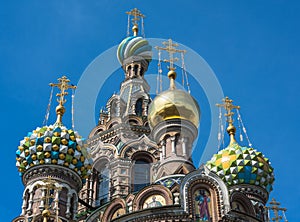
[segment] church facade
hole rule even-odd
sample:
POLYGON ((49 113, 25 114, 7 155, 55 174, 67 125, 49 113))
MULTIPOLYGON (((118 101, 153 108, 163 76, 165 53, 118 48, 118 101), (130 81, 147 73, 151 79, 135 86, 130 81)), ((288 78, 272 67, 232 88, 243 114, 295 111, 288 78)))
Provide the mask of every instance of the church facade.
POLYGON ((233 110, 240 107, 232 105, 232 100, 226 97, 219 106, 225 108, 228 125, 227 129, 230 139, 228 146, 213 156, 210 161, 197 168, 193 163, 191 156, 193 144, 198 135, 198 128, 200 121, 200 108, 194 98, 186 91, 177 89, 175 85, 176 71, 173 64, 174 60, 172 56, 176 49, 171 42, 161 49, 168 51, 170 55, 168 75, 171 87, 151 100, 150 87, 144 77, 152 57, 152 48, 146 39, 138 35, 138 19, 144 16, 136 9, 127 13, 133 17, 133 35, 125 38, 118 47, 117 56, 124 72, 124 78, 118 94, 113 94, 106 104, 106 109, 100 111, 98 124, 91 131, 88 139, 85 144, 78 133, 64 126, 62 122, 66 91, 74 86, 68 84, 69 80, 65 77, 60 78, 58 83, 51 86, 59 88, 57 112, 57 120, 54 125, 40 127, 30 133, 21 141, 17 151, 17 164, 24 186, 23 201, 21 213, 13 222, 55 222, 70 222, 83 221, 87 222, 130 221, 193 221, 197 222, 238 221, 260 222, 269 221, 268 211, 266 207, 274 180, 274 173, 269 161, 262 153, 252 148, 239 145, 235 139, 235 127, 233 123, 233 110))

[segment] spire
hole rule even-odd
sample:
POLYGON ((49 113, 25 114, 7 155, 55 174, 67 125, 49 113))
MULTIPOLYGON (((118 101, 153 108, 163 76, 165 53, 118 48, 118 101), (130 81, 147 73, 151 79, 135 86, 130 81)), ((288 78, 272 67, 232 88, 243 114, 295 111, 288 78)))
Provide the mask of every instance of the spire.
MULTIPOLYGON (((136 8, 135 8, 130 11, 125 13, 128 14, 128 29, 130 25, 129 22, 130 24, 130 16, 133 16, 133 18, 131 18, 132 25, 133 25, 132 29, 134 37, 135 36, 137 36, 138 32, 139 23, 140 19, 142 23, 142 33, 143 31, 143 18, 145 18, 145 15, 144 15, 136 8)), ((129 28, 128 31, 129 33, 129 28)))
POLYGON ((170 80, 170 89, 172 90, 176 88, 175 85, 176 73, 175 71, 176 67, 174 67, 174 62, 178 61, 179 59, 176 57, 174 57, 175 52, 176 53, 184 53, 187 51, 185 50, 180 50, 175 48, 179 46, 177 45, 179 44, 173 43, 172 39, 169 39, 169 40, 162 43, 162 44, 166 46, 165 48, 163 47, 156 46, 155 48, 158 50, 162 50, 167 51, 169 55, 169 59, 165 59, 162 61, 169 63, 168 70, 169 68, 168 76, 170 80))
POLYGON ((240 106, 236 106, 232 104, 233 100, 232 100, 227 97, 226 96, 223 100, 223 104, 216 104, 217 107, 222 107, 228 112, 224 114, 227 118, 227 120, 226 120, 228 123, 227 131, 230 137, 230 144, 234 143, 236 142, 235 137, 236 128, 235 127, 233 124, 233 120, 232 116, 235 114, 231 111, 234 109, 240 110, 240 106))
POLYGON ((56 94, 58 95, 55 95, 59 98, 57 99, 58 105, 56 108, 57 119, 55 124, 57 125, 61 125, 62 123, 62 116, 63 116, 65 112, 65 108, 64 105, 66 101, 65 96, 68 95, 67 89, 76 89, 76 86, 67 84, 71 81, 65 76, 64 76, 60 78, 58 78, 58 82, 60 82, 55 84, 53 83, 48 84, 52 87, 58 87, 60 91, 61 92, 56 94))

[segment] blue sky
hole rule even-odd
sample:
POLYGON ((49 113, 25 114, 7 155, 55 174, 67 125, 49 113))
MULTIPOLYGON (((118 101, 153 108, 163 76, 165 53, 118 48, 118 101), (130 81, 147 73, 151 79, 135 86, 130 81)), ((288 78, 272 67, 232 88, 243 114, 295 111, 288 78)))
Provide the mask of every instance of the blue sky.
MULTIPOLYGON (((276 179, 271 197, 275 197, 286 208, 289 221, 299 221, 298 207, 300 198, 299 159, 300 117, 298 113, 300 93, 299 38, 300 3, 296 1, 272 0, 247 0, 207 1, 201 0, 179 1, 139 1, 135 0, 127 1, 92 0, 86 1, 72 0, 66 1, 56 0, 48 1, 31 0, 27 1, 0 1, 0 59, 1 132, 3 136, 2 149, 2 168, 0 212, 1 221, 10 221, 20 214, 23 186, 15 166, 15 154, 19 141, 30 131, 41 125, 43 121, 50 91, 48 83, 53 82, 62 75, 66 75, 76 84, 86 68, 99 54, 117 44, 126 36, 127 18, 124 12, 136 7, 146 14, 145 26, 146 38, 171 38, 189 47, 201 55, 213 70, 222 86, 224 93, 235 100, 242 108, 241 113, 254 147, 269 157, 275 170, 276 179)), ((200 138, 207 141, 209 124, 209 115, 206 107, 208 103, 203 96, 203 92, 196 87, 192 92, 199 101, 202 111, 200 138)), ((124 74, 119 70, 113 79, 114 85, 102 91, 96 109, 99 109, 113 92, 118 90, 124 74)), ((199 159, 201 153, 195 151, 193 159, 199 159)), ((155 70, 155 63, 151 70, 155 70)), ((66 123, 71 122, 66 118, 66 123)))

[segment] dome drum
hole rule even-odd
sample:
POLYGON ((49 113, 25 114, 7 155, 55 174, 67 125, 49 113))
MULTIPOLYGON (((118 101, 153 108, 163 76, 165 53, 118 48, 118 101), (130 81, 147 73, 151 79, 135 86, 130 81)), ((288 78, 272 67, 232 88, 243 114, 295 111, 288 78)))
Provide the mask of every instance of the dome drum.
POLYGON ((172 119, 161 122, 156 125, 151 132, 154 139, 157 142, 161 141, 165 135, 171 132, 177 132, 188 137, 189 137, 189 141, 194 141, 198 134, 198 129, 190 121, 178 118, 176 119, 172 119))
POLYGON ((78 192, 81 188, 83 184, 81 177, 75 172, 72 170, 62 166, 56 165, 50 165, 44 164, 46 165, 42 165, 34 166, 25 172, 22 177, 22 181, 25 186, 26 186, 35 182, 36 181, 41 181, 45 180, 50 177, 51 178, 55 179, 55 180, 63 183, 67 183, 71 188, 77 190, 78 192))

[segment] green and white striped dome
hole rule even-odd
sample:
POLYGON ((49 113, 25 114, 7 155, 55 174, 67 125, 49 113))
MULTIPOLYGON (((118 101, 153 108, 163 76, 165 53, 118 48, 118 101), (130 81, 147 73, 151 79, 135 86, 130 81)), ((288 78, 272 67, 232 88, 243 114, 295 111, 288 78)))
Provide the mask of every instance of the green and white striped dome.
POLYGON ((146 60, 149 64, 152 58, 152 48, 148 41, 145 39, 141 37, 135 36, 131 36, 126 38, 118 45, 117 56, 119 61, 123 66, 123 61, 132 56, 139 56, 146 60))

